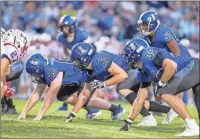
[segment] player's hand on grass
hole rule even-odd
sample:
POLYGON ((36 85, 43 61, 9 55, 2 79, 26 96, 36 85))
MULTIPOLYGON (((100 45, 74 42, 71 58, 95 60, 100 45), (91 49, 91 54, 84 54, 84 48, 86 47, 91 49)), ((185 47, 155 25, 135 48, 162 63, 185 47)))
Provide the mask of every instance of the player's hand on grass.
POLYGON ((40 121, 42 118, 42 116, 38 115, 32 120, 36 121, 40 121))
POLYGON ((132 120, 130 119, 125 120, 123 121, 125 122, 123 126, 120 130, 121 131, 128 131, 131 126, 132 122, 132 120))
POLYGON ((66 119, 65 122, 72 122, 72 121, 74 118, 75 117, 75 113, 73 112, 72 111, 66 119))
POLYGON ((26 113, 22 112, 17 119, 22 120, 26 119, 26 113))

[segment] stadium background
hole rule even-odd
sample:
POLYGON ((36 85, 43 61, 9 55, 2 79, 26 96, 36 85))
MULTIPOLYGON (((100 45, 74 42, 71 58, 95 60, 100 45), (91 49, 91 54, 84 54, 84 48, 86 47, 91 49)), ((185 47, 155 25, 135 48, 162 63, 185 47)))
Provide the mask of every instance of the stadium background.
MULTIPOLYGON (((78 27, 83 28, 90 31, 90 39, 94 42, 98 50, 106 50, 115 53, 120 53, 126 41, 131 38, 138 35, 137 26, 137 20, 140 14, 148 10, 154 11, 158 13, 161 19, 161 23, 171 27, 180 40, 183 45, 189 49, 189 51, 193 57, 199 57, 199 2, 122 2, 65 2, 61 1, 57 2, 7 2, 3 1, 1 4, 1 26, 6 29, 14 28, 18 28, 24 31, 28 35, 29 41, 29 46, 28 55, 22 60, 26 61, 29 56, 35 53, 41 53, 47 57, 64 58, 62 45, 57 42, 56 37, 58 30, 57 25, 60 17, 66 14, 76 16, 78 23, 78 27)), ((29 81, 25 69, 19 80, 12 82, 12 85, 15 89, 17 93, 15 96, 19 99, 28 99, 34 87, 34 85, 29 81)), ((102 89, 99 94, 107 100, 116 100, 121 99, 115 91, 115 86, 110 88, 102 89)), ((182 96, 184 102, 192 106, 193 104, 191 89, 182 96)))

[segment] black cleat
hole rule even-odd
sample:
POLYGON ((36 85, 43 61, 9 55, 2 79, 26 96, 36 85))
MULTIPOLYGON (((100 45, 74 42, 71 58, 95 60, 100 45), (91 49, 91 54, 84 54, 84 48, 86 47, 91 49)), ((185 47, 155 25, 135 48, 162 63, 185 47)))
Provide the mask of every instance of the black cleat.
POLYGON ((9 115, 16 115, 17 113, 15 107, 14 108, 10 108, 8 107, 7 111, 4 113, 2 114, 9 115))

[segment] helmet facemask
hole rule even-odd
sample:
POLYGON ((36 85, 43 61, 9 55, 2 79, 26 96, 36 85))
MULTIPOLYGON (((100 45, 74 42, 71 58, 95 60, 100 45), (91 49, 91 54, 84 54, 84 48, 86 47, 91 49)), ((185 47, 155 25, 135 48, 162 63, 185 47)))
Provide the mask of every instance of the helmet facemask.
POLYGON ((142 20, 138 20, 138 26, 137 31, 138 29, 141 34, 146 36, 150 34, 151 33, 153 32, 151 31, 150 30, 150 23, 146 24, 148 23, 144 24, 146 23, 142 23, 142 20))

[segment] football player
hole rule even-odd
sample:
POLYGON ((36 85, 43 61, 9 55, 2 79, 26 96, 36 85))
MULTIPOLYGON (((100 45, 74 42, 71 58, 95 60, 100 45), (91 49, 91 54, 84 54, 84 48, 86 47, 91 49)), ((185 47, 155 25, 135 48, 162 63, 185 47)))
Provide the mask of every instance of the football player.
POLYGON ((1 94, 0 98, 1 98, 6 94, 8 93, 8 96, 12 95, 10 94, 12 90, 9 91, 9 89, 6 85, 6 81, 11 81, 15 79, 19 78, 19 77, 23 70, 23 65, 18 63, 19 62, 21 58, 23 58, 26 53, 28 48, 27 43, 27 39, 23 32, 21 30, 15 29, 10 29, 12 30, 8 30, 3 36, 1 40, 1 52, 2 50, 1 57, 1 94))
POLYGON ((77 22, 75 16, 65 15, 61 17, 58 25, 59 27, 60 32, 57 35, 57 40, 61 43, 62 43, 64 51, 66 57, 70 56, 70 54, 69 54, 73 46, 78 43, 83 42, 91 43, 91 41, 89 39, 89 32, 86 30, 77 28, 77 22))
MULTIPOLYGON (((37 83, 37 85, 31 96, 28 101, 23 111, 19 117, 17 118, 21 119, 25 119, 28 112, 36 103, 40 98, 43 93, 46 86, 50 87, 49 88, 45 97, 44 103, 43 104, 40 110, 34 120, 41 120, 44 114, 51 105, 53 102, 55 96, 58 100, 63 101, 67 101, 67 102, 72 104, 76 103, 76 100, 73 100, 75 93, 78 92, 78 96, 83 89, 84 85, 80 85, 85 83, 85 73, 81 71, 78 67, 75 66, 75 62, 70 60, 64 60, 50 59, 46 59, 40 54, 34 54, 27 60, 26 65, 26 70, 33 82, 37 83)), ((93 98, 89 98, 87 107, 91 107, 101 109, 108 110, 112 112, 112 119, 114 120, 118 120, 121 116, 122 110, 123 108, 119 105, 117 106, 97 97, 91 97, 93 98)))
MULTIPOLYGON (((151 11, 147 11, 143 13, 142 13, 139 18, 137 22, 138 22, 138 29, 141 34, 142 34, 144 40, 145 39, 147 41, 150 46, 155 47, 161 48, 166 50, 172 53, 180 59, 178 60, 182 60, 182 57, 183 59, 186 54, 186 56, 189 55, 188 51, 184 49, 184 47, 180 42, 179 40, 170 28, 166 26, 161 24, 159 17, 157 14, 157 13, 151 11)), ((173 113, 171 113, 167 115, 166 118, 163 122, 164 124, 168 124, 171 123, 172 119, 170 117, 172 116, 170 115, 175 113, 173 113)), ((177 97, 181 98, 181 93, 180 93, 176 95, 179 96, 177 97)))
MULTIPOLYGON (((58 26, 60 31, 57 36, 57 40, 63 45, 64 53, 66 57, 70 57, 69 56, 71 52, 71 48, 76 44, 80 42, 86 42, 91 43, 91 42, 89 38, 89 32, 83 29, 81 29, 77 28, 77 22, 75 17, 70 15, 65 15, 61 17, 58 26)), ((87 112, 88 111, 86 115, 86 119, 93 119, 101 114, 101 111, 97 109, 92 109, 86 108, 87 112)), ((67 103, 63 103, 63 106, 58 109, 59 110, 67 110, 67 103)))
POLYGON ((119 130, 126 131, 130 128, 132 121, 136 118, 140 111, 148 95, 148 88, 153 81, 154 83, 154 90, 155 96, 159 96, 173 108, 185 122, 185 131, 177 136, 199 136, 199 127, 191 116, 188 112, 184 104, 181 99, 176 96, 179 93, 188 89, 192 88, 194 93, 195 103, 199 114, 199 87, 200 83, 199 78, 199 63, 199 59, 193 59, 191 56, 187 55, 181 60, 175 56, 171 53, 163 49, 154 47, 149 47, 148 43, 144 40, 140 39, 132 39, 130 43, 125 46, 124 51, 128 56, 133 65, 133 67, 138 68, 138 73, 137 78, 141 81, 141 85, 134 103, 132 109, 131 113, 128 118, 125 122, 124 126, 119 130))
MULTIPOLYGON (((72 52, 71 58, 75 60, 76 60, 77 66, 79 66, 82 70, 86 70, 88 74, 88 81, 87 79, 88 84, 86 84, 86 90, 89 85, 90 85, 92 89, 101 88, 108 86, 119 84, 118 89, 117 89, 119 93, 123 95, 128 102, 132 105, 137 95, 134 92, 140 87, 137 85, 140 85, 135 78, 135 72, 134 70, 130 70, 130 63, 127 58, 123 55, 117 55, 110 53, 106 51, 101 51, 100 53, 96 52, 96 48, 91 45, 87 43, 79 43, 73 47, 72 52), (125 89, 130 91, 126 93, 120 92, 122 90, 125 89), (94 81, 94 80, 98 80, 99 81, 94 81)), ((151 119, 150 122, 147 120, 148 123, 144 123, 145 125, 143 126, 156 126, 157 124, 155 118, 151 115, 150 114, 147 109, 149 109, 153 111, 158 110, 160 109, 161 111, 166 113, 170 111, 170 107, 160 105, 156 103, 151 103, 147 101, 141 112, 141 114, 145 117, 151 117, 146 119, 151 119)), ((78 112, 84 103, 84 102, 80 97, 80 102, 78 101, 73 110, 73 113, 78 112)), ((85 93, 86 98, 89 95, 85 93)))

